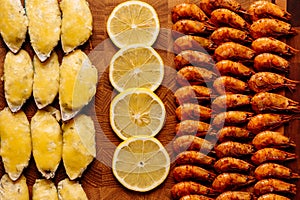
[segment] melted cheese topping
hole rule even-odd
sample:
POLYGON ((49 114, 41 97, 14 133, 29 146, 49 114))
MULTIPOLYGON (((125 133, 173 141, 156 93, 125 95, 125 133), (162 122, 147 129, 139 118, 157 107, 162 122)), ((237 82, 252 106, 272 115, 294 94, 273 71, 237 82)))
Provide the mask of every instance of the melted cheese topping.
POLYGON ((26 182, 26 178, 22 175, 18 180, 14 182, 9 178, 7 174, 6 174, 2 176, 0 183, 0 199, 3 200, 11 200, 15 199, 20 200, 29 200, 29 193, 28 188, 26 182))
POLYGON ((81 185, 78 183, 74 181, 71 181, 67 179, 64 179, 58 183, 58 187, 59 199, 62 200, 88 200, 88 199, 81 185))
POLYGON ((36 179, 36 181, 34 185, 33 184, 32 193, 32 200, 58 200, 58 195, 56 187, 55 187, 54 183, 49 180, 41 179, 36 179))

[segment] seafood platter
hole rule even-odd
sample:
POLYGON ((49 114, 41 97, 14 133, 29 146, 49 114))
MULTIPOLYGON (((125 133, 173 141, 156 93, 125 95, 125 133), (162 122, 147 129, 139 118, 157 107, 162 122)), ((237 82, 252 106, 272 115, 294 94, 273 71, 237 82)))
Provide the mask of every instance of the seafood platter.
POLYGON ((8 0, 0 2, 0 106, 0 200, 22 199, 97 200, 104 199, 223 200, 300 200, 300 136, 300 76, 300 15, 291 8, 297 1, 257 1, 221 0, 146 0, 142 1, 106 0, 51 0, 47 1, 27 0, 8 0))

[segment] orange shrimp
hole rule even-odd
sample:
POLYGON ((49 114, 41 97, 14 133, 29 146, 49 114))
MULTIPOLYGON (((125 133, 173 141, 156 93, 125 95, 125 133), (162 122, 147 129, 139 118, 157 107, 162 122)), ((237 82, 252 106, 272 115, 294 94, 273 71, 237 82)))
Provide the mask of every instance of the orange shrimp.
POLYGON ((251 99, 248 95, 238 94, 226 94, 217 97, 213 100, 211 108, 214 110, 212 111, 218 112, 230 109, 242 107, 250 105, 250 101, 251 99))
POLYGON ((184 86, 179 88, 174 94, 177 104, 182 105, 180 104, 189 103, 196 103, 196 104, 200 102, 211 101, 211 98, 214 98, 215 96, 210 88, 203 86, 194 85, 192 86, 184 86))
POLYGON ((237 62, 234 62, 230 60, 221 60, 215 64, 215 67, 219 72, 222 76, 231 76, 243 78, 246 77, 246 78, 251 76, 256 73, 251 69, 247 67, 241 63, 237 62))
POLYGON ((273 148, 265 148, 257 151, 252 155, 251 160, 254 164, 259 165, 266 162, 274 162, 272 161, 282 162, 290 160, 296 159, 296 154, 280 150, 273 148))
POLYGON ((225 8, 232 11, 237 13, 241 13, 244 14, 245 12, 245 11, 242 7, 240 3, 234 0, 201 0, 200 3, 200 7, 207 15, 211 15, 212 11, 219 8, 225 8))
POLYGON ((212 127, 216 129, 219 129, 227 125, 228 126, 241 125, 248 122, 254 114, 250 112, 240 111, 226 111, 228 112, 223 112, 216 115, 215 115, 212 123, 212 127))
POLYGON ((214 168, 218 173, 229 172, 250 172, 253 168, 254 170, 254 166, 243 160, 231 157, 225 157, 220 159, 214 164, 214 168))
POLYGON ((297 191, 296 185, 288 183, 285 182, 280 180, 274 179, 265 179, 257 182, 254 186, 254 193, 257 195, 261 195, 273 192, 278 193, 292 194, 296 194, 296 189, 297 191))
POLYGON ((269 53, 264 53, 257 55, 254 59, 254 66, 253 66, 255 70, 260 72, 263 71, 271 71, 275 70, 279 72, 287 73, 289 71, 290 63, 285 59, 277 55, 276 55, 269 53))
POLYGON ((218 194, 214 189, 210 188, 195 182, 189 181, 185 181, 187 182, 180 182, 174 185, 171 189, 171 195, 173 199, 178 199, 184 196, 189 195, 197 194, 198 195, 214 196, 218 194))
POLYGON ((216 174, 213 173, 200 167, 192 165, 182 165, 174 168, 173 172, 173 176, 176 181, 179 182, 192 180, 193 181, 211 182, 215 179, 216 175, 216 174))
POLYGON ((210 39, 211 40, 216 44, 219 45, 226 42, 233 42, 240 43, 244 44, 251 43, 253 40, 250 35, 246 32, 238 29, 227 27, 221 27, 216 30, 211 34, 210 39))
POLYGON ((217 200, 256 200, 256 199, 253 193, 249 192, 237 191, 229 191, 225 192, 219 195, 216 199, 217 200))
POLYGON ((246 93, 250 91, 248 84, 240 80, 233 77, 227 76, 222 76, 220 77, 215 79, 214 84, 213 82, 213 87, 216 92, 221 95, 223 94, 230 93, 246 93))
POLYGON ((253 154, 255 150, 254 149, 253 145, 249 144, 245 144, 237 142, 228 141, 220 144, 214 148, 217 156, 218 158, 229 157, 238 157, 253 154))
POLYGON ((207 123, 199 121, 193 120, 186 120, 182 121, 176 125, 176 136, 189 135, 195 135, 199 137, 205 136, 208 132, 210 128, 210 125, 207 123))
MULTIPOLYGON (((253 59, 255 55, 255 51, 247 47, 237 43, 233 42, 226 42, 222 44, 215 49, 214 56, 217 61, 225 60, 242 61, 249 61, 253 59)), ((252 44, 253 45, 254 41, 252 44)))
POLYGON ((198 151, 183 151, 177 155, 175 160, 177 165, 183 165, 187 164, 203 166, 211 166, 215 162, 215 158, 208 156, 207 155, 202 153, 198 151))
POLYGON ((261 165, 259 165, 255 170, 254 172, 256 180, 260 180, 268 178, 289 179, 296 179, 300 178, 299 174, 295 173, 292 172, 292 170, 285 166, 274 163, 266 163, 261 165))
POLYGON ((270 193, 263 195, 258 198, 257 200, 290 200, 292 199, 283 196, 271 193, 270 193))
POLYGON ((187 120, 208 120, 211 118, 211 114, 212 112, 210 108, 196 104, 187 103, 179 106, 175 111, 177 117, 180 121, 187 120))
POLYGON ((174 58, 174 62, 177 70, 179 70, 185 66, 189 65, 205 67, 211 68, 214 64, 213 58, 207 53, 205 53, 198 51, 188 50, 184 50, 186 51, 183 51, 174 58))
POLYGON ((290 56, 294 55, 300 51, 298 50, 293 48, 285 43, 271 37, 262 37, 253 41, 251 46, 252 48, 257 54, 262 53, 273 53, 281 55, 290 56))
POLYGON ((290 20, 291 18, 291 14, 287 12, 279 6, 270 2, 266 1, 254 1, 249 7, 249 8, 247 11, 247 12, 250 16, 253 22, 261 18, 276 18, 284 20, 290 20))
POLYGON ((171 10, 172 22, 174 23, 182 19, 191 19, 201 21, 207 21, 208 19, 208 18, 204 12, 195 4, 191 3, 182 3, 173 7, 172 12, 171 10))
POLYGON ((300 111, 300 107, 299 102, 294 101, 282 95, 278 94, 265 92, 263 92, 255 94, 251 100, 251 105, 253 110, 257 113, 259 113, 267 111, 277 111, 281 112, 283 111, 299 113, 300 111))
POLYGON ((300 83, 300 81, 297 81, 289 79, 281 75, 275 73, 269 72, 259 72, 253 75, 252 75, 248 82, 249 88, 253 91, 257 93, 260 92, 265 92, 273 90, 287 87, 288 88, 291 90, 293 90, 295 89, 297 84, 300 83))
POLYGON ((188 150, 193 150, 200 151, 206 153, 207 153, 213 149, 214 145, 214 144, 209 141, 205 139, 200 138, 195 136, 189 135, 185 135, 177 138, 173 141, 173 148, 175 152, 182 152, 188 150))
POLYGON ((214 199, 201 195, 187 195, 182 197, 178 200, 214 200, 214 199))
POLYGON ((268 37, 266 36, 276 37, 292 35, 296 35, 297 33, 296 29, 294 29, 291 25, 291 24, 275 19, 262 18, 254 22, 250 27, 250 32, 251 36, 255 39, 262 37, 268 37))
POLYGON ((206 38, 198 36, 189 35, 185 35, 183 36, 178 38, 174 41, 173 46, 174 53, 178 54, 182 51, 187 50, 191 50, 204 52, 205 50, 208 51, 213 51, 216 47, 216 45, 210 40, 206 38))
POLYGON ((238 127, 232 126, 228 126, 221 128, 216 134, 217 137, 219 142, 224 142, 230 140, 246 140, 252 137, 252 136, 251 132, 246 129, 238 127))
POLYGON ((193 66, 187 66, 185 67, 184 67, 177 72, 176 80, 179 85, 184 86, 194 85, 198 85, 206 83, 209 83, 215 80, 217 76, 218 75, 213 72, 204 68, 201 68, 193 66))
POLYGON ((252 143, 255 147, 257 149, 262 149, 266 147, 281 148, 295 147, 296 145, 294 141, 278 132, 270 131, 263 131, 258 134, 253 138, 252 143))
POLYGON ((210 16, 213 10, 215 9, 211 3, 210 0, 200 0, 200 4, 199 4, 201 9, 206 13, 206 15, 210 16))

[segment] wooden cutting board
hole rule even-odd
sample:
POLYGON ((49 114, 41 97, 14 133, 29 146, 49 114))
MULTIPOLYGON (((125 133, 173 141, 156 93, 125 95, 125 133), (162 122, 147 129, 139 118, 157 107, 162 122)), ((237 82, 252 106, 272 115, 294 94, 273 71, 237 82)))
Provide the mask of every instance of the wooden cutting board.
MULTIPOLYGON (((92 116, 94 120, 96 128, 97 156, 88 168, 80 180, 90 200, 135 199, 159 200, 170 199, 170 189, 175 184, 171 173, 165 182, 157 188, 152 191, 145 193, 139 193, 130 191, 121 186, 114 177, 111 170, 111 164, 112 156, 116 147, 121 141, 113 132, 110 127, 109 120, 109 108, 111 100, 116 93, 110 84, 108 78, 108 68, 109 62, 112 56, 117 50, 107 38, 106 25, 107 18, 115 6, 125 0, 88 0, 93 16, 93 34, 89 41, 84 45, 80 47, 88 54, 93 63, 97 67, 99 74, 99 81, 96 95, 92 102, 82 111, 92 116)), ((176 73, 173 66, 173 60, 174 56, 171 51, 172 39, 169 31, 172 25, 170 14, 171 8, 184 0, 144 0, 155 8, 158 14, 162 30, 157 41, 154 46, 163 59, 165 66, 165 77, 161 87, 156 92, 166 106, 167 115, 164 128, 157 137, 167 149, 174 162, 174 157, 172 153, 171 143, 175 135, 176 118, 174 113, 176 106, 174 99, 173 94, 176 89, 176 84, 174 78, 176 73)), ((299 138, 300 123, 295 120, 288 125, 285 132, 298 144, 296 150, 297 154, 300 155, 300 136, 299 138)), ((42 178, 35 165, 32 157, 29 167, 23 172, 27 179, 27 183, 31 191, 32 186, 37 178, 42 178)), ((300 80, 300 53, 292 59, 290 78, 300 80)), ((29 120, 33 116, 37 109, 32 98, 25 105, 23 109, 27 115, 29 120)), ((3 62, 7 49, 2 40, 0 40, 0 76, 3 76, 3 62)), ((62 179, 67 177, 62 163, 61 163, 53 180, 56 184, 62 179)), ((3 86, 3 82, 0 80, 0 110, 7 106, 4 97, 3 86)), ((286 41, 296 48, 300 49, 300 35, 286 41)), ((298 86, 295 93, 287 92, 287 96, 295 100, 300 101, 300 87, 298 86)), ((296 172, 300 172, 300 159, 289 164, 296 172)), ((23 47, 33 56, 34 54, 27 37, 26 42, 23 47)), ((63 55, 60 44, 56 49, 59 55, 60 61, 63 55)), ((5 172, 2 162, 0 168, 0 178, 5 172)), ((300 192, 298 192, 296 199, 300 199, 300 192)), ((53 105, 58 107, 57 99, 53 105)), ((300 189, 300 183, 297 182, 298 189, 300 189)), ((197 3, 199 2, 194 0, 188 2, 193 2, 197 3)), ((170 170, 174 167, 173 161, 170 170)), ((247 4, 249 2, 243 1, 247 4)), ((293 21, 299 21, 299 19, 293 21)))

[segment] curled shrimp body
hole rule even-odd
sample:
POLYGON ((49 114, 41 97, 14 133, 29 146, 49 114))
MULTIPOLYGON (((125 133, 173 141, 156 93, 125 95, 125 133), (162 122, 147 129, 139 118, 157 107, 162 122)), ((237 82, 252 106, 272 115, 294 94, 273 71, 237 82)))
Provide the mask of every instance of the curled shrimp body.
POLYGON ((184 182, 180 182, 174 185, 171 189, 171 195, 173 199, 178 199, 182 197, 187 195, 191 195, 195 194, 200 195, 214 196, 217 195, 217 192, 213 189, 200 184, 195 182, 190 181, 186 181, 184 182))
POLYGON ((275 129, 292 120, 296 118, 296 117, 292 115, 276 114, 270 113, 266 113, 264 114, 260 114, 256 115, 250 119, 247 125, 247 129, 251 132, 255 134, 257 134, 263 131, 267 130, 271 130, 275 129))
POLYGON ((223 112, 216 115, 215 116, 212 123, 213 128, 218 129, 222 128, 224 125, 227 126, 241 125, 248 122, 254 114, 250 112, 240 111, 226 111, 228 112, 223 112))
POLYGON ((231 157, 225 157, 220 159, 214 164, 214 168, 218 173, 229 172, 250 172, 254 167, 254 166, 243 160, 231 157))
POLYGON ((213 82, 213 87, 216 92, 221 95, 223 94, 230 93, 245 93, 250 91, 247 83, 244 82, 240 80, 230 76, 222 76, 220 77, 215 79, 214 84, 213 82))
POLYGON ((217 157, 221 158, 226 157, 238 157, 252 154, 255 151, 253 145, 249 144, 245 144, 237 142, 228 141, 220 144, 214 148, 216 153, 217 157))
POLYGON ((182 152, 188 150, 194 150, 204 152, 209 152, 214 146, 214 144, 213 144, 207 140, 195 136, 189 135, 185 135, 177 138, 173 141, 173 148, 175 152, 182 152))
POLYGON ((214 200, 214 199, 201 195, 187 195, 182 197, 178 200, 214 200))
POLYGON ((185 67, 184 67, 177 72, 176 80, 179 85, 184 86, 194 85, 198 85, 211 82, 215 80, 217 76, 218 75, 213 72, 204 68, 201 68, 193 66, 187 66, 185 67))
POLYGON ((176 136, 189 135, 195 135, 199 137, 205 136, 208 132, 210 128, 210 125, 207 123, 195 120, 185 120, 183 121, 182 121, 176 125, 176 136))
POLYGON ((182 165, 174 168, 173 173, 173 175, 174 179, 178 182, 191 180, 196 181, 211 182, 215 179, 216 175, 216 174, 213 173, 200 167, 192 165, 182 165))
POLYGON ((215 8, 213 6, 210 2, 210 0, 200 0, 200 4, 199 4, 201 9, 209 16, 210 16, 212 12, 215 8))
POLYGON ((299 83, 299 81, 291 80, 281 75, 275 73, 269 72, 259 72, 253 75, 252 75, 248 82, 249 88, 253 91, 257 93, 261 92, 265 92, 273 90, 287 87, 288 88, 291 90, 295 89, 297 84, 299 83))
POLYGON ((257 167, 254 172, 256 180, 260 180, 268 178, 287 179, 289 179, 300 178, 299 174, 295 173, 292 172, 292 170, 285 166, 274 163, 266 163, 257 167))
POLYGON ((179 106, 175 111, 177 117, 180 121, 187 120, 209 120, 211 117, 212 110, 211 109, 204 106, 199 105, 197 104, 187 103, 179 106))
POLYGON ((270 131, 263 131, 258 134, 253 138, 252 143, 255 147, 257 149, 262 149, 266 147, 281 148, 295 147, 297 145, 291 139, 285 136, 278 132, 270 131))
POLYGON ((221 192, 229 190, 233 190, 238 188, 244 186, 248 185, 254 182, 255 182, 255 178, 251 176, 241 174, 237 173, 222 173, 216 177, 212 184, 212 187, 216 190, 221 192))
POLYGON ((292 194, 296 194, 296 189, 297 191, 296 185, 288 183, 285 182, 280 180, 274 179, 265 179, 257 182, 254 186, 254 193, 257 195, 261 195, 273 192, 278 193, 292 194))
POLYGON ((177 104, 182 105, 180 104, 187 103, 197 103, 205 101, 210 101, 215 95, 212 94, 212 90, 210 88, 203 86, 194 85, 192 86, 184 86, 179 88, 174 94, 177 104))
POLYGON ((244 19, 234 12, 224 8, 220 8, 215 10, 211 13, 210 22, 217 26, 229 26, 237 29, 246 30, 249 28, 249 25, 244 19))
POLYGON ((290 56, 294 55, 300 51, 298 50, 293 48, 285 43, 271 37, 262 37, 253 41, 251 46, 254 51, 259 54, 260 53, 274 53, 280 55, 290 56))
POLYGON ((300 109, 299 102, 294 101, 282 95, 278 94, 265 92, 263 92, 255 94, 251 100, 251 105, 253 110, 257 113, 259 113, 267 111, 284 111, 300 113, 300 109))
POLYGON ((256 200, 290 200, 292 199, 283 196, 271 193, 267 194, 261 196, 256 200))
POLYGON ((249 96, 241 94, 226 94, 217 97, 213 100, 212 104, 211 108, 212 106, 213 111, 221 111, 225 109, 230 109, 237 108, 250 105, 250 101, 251 99, 249 96))
POLYGON ((182 51, 187 50, 204 51, 204 49, 208 51, 213 51, 216 47, 214 43, 210 40, 206 38, 198 36, 189 35, 185 35, 183 36, 178 38, 174 41, 173 46, 174 53, 178 54, 182 51))
POLYGON ((200 3, 200 7, 207 15, 211 15, 212 11, 218 8, 225 8, 234 12, 240 13, 244 13, 245 12, 240 3, 234 0, 201 0, 200 3))
POLYGON ((255 51, 247 47, 237 43, 233 42, 226 42, 222 44, 215 49, 214 56, 215 57, 217 61, 225 60, 242 61, 248 61, 254 58, 255 54, 255 51))
POLYGON ((207 21, 208 19, 208 18, 204 12, 195 4, 189 3, 182 3, 173 7, 172 12, 171 10, 172 22, 174 23, 182 19, 191 19, 201 21, 207 21))
POLYGON ((224 142, 230 140, 246 140, 250 138, 251 138, 251 132, 246 129, 238 127, 232 126, 228 126, 221 128, 216 134, 216 135, 218 138, 219 142, 224 142))
POLYGON ((227 27, 221 27, 216 30, 211 34, 210 39, 217 45, 219 45, 225 42, 233 42, 245 44, 246 43, 250 43, 253 41, 250 35, 244 31, 242 31, 238 29, 227 27))
POLYGON ((176 157, 176 164, 179 165, 184 165, 188 164, 200 166, 211 166, 215 162, 215 158, 208 156, 207 155, 202 153, 198 151, 186 151, 179 153, 176 157))
POLYGON ((275 70, 279 72, 282 72, 287 73, 289 70, 290 63, 288 61, 281 57, 280 56, 269 53, 264 53, 257 55, 254 59, 254 69, 257 71, 271 71, 275 70))
POLYGON ((244 78, 245 76, 246 78, 251 76, 256 73, 251 69, 242 64, 243 63, 236 62, 229 60, 221 60, 215 64, 215 67, 219 72, 222 76, 231 76, 244 78))
POLYGON ((247 11, 247 12, 250 16, 253 22, 261 18, 276 18, 284 20, 290 20, 291 18, 291 14, 287 12, 283 9, 277 5, 267 1, 256 1, 252 3, 247 11))
POLYGON ((292 28, 291 24, 275 19, 263 18, 254 22, 250 27, 250 32, 251 36, 255 39, 262 37, 268 37, 266 36, 277 37, 291 35, 296 35, 297 33, 296 29, 292 28))
POLYGON ((190 65, 196 66, 200 66, 205 67, 203 66, 209 67, 213 66, 214 62, 212 58, 209 54, 198 51, 188 50, 184 50, 186 51, 183 51, 174 58, 174 62, 177 70, 179 70, 185 66, 190 65))
POLYGON ((219 195, 216 199, 217 200, 254 200, 256 199, 253 193, 249 192, 237 191, 229 191, 225 192, 219 195))
POLYGON ((209 34, 215 30, 216 28, 206 23, 193 20, 185 19, 184 19, 176 22, 172 27, 173 32, 172 33, 173 37, 177 38, 178 37, 183 35, 181 34, 192 35, 205 35, 209 34))
POLYGON ((257 151, 252 155, 251 160, 254 164, 259 165, 266 162, 274 162, 272 161, 281 162, 296 159, 296 154, 292 153, 289 153, 285 151, 280 150, 273 148, 265 148, 257 151))

